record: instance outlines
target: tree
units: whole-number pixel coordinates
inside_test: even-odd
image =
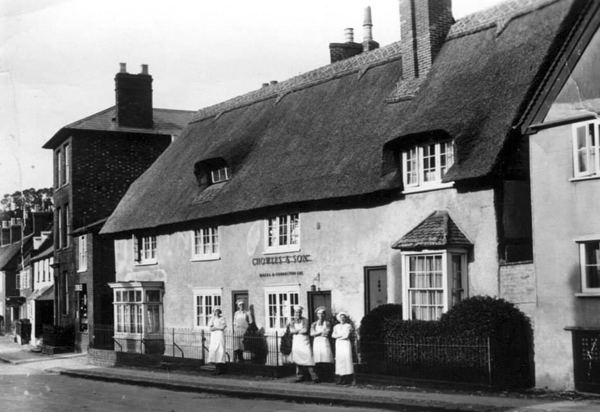
[[[49,211],[53,210],[53,201],[52,197],[53,193],[53,188],[47,188],[39,189],[31,188],[20,191],[16,191],[11,194],[5,194],[0,201],[0,209],[5,212],[14,211],[29,211],[34,210],[45,211]]]

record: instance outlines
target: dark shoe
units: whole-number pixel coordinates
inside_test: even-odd
[[[301,378],[299,378],[294,381],[296,383],[300,383],[305,381],[305,379]]]
[[[321,383],[322,381],[321,380],[317,378],[318,379],[313,380],[313,383]]]

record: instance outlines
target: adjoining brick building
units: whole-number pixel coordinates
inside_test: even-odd
[[[121,63],[121,67],[115,78],[116,105],[60,129],[43,147],[54,151],[54,270],[57,281],[56,288],[55,323],[61,326],[75,325],[77,350],[85,350],[89,342],[87,323],[108,324],[113,323],[112,294],[106,283],[114,280],[115,267],[113,242],[97,235],[103,223],[112,212],[133,181],[141,175],[171,143],[189,121],[193,112],[188,111],[153,108],[152,78],[146,65],[142,65],[142,71],[138,74],[128,74],[125,63]]]

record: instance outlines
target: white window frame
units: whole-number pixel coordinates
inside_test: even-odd
[[[227,181],[230,179],[230,174],[229,167],[226,165],[222,165],[211,170],[211,183],[214,184],[222,182]]]
[[[582,293],[586,295],[595,295],[600,296],[600,236],[600,235],[595,237],[580,239],[576,240],[579,248],[581,287]],[[598,282],[598,286],[589,286],[588,268],[591,269],[595,266],[599,277]],[[593,245],[598,246],[599,248],[596,252],[596,263],[590,264],[587,260],[587,247]]]
[[[283,332],[287,324],[294,315],[293,307],[300,303],[300,288],[298,284],[283,285],[264,288],[265,298],[265,329],[269,332]]]
[[[78,258],[77,262],[78,266],[78,272],[83,272],[87,271],[87,235],[85,234],[78,237]]]
[[[157,235],[133,235],[134,260],[136,265],[149,265],[157,263]]]
[[[70,180],[70,175],[69,177],[70,171],[70,146],[69,144],[65,144],[63,148],[64,168],[63,172],[64,178],[62,184],[64,185],[68,184]]]
[[[600,120],[589,121],[577,123],[572,125],[573,161],[573,176],[575,179],[579,178],[600,177]],[[585,158],[585,165],[582,163]]]
[[[57,189],[61,187],[62,185],[62,178],[63,158],[63,154],[62,149],[57,149],[56,154],[57,169],[56,172],[57,173],[56,180],[56,187]]]
[[[467,251],[459,248],[448,248],[450,249],[436,250],[410,251],[402,252],[402,277],[403,311],[403,318],[407,320],[438,320],[441,315],[446,312],[455,304],[459,301],[465,299],[468,295]],[[413,258],[428,258],[426,257],[441,258],[441,284],[430,287],[426,285],[419,287],[412,287],[410,275],[410,260]],[[421,292],[434,291],[441,292],[441,302],[436,300],[413,305],[413,301],[412,296]],[[415,317],[414,306],[437,308],[434,314],[424,309],[421,315]],[[455,271],[454,262],[459,263],[460,267]]]
[[[205,227],[193,230],[191,233],[192,245],[192,260],[197,261],[216,260],[220,259],[220,231],[218,226],[213,226],[211,227]]]
[[[115,331],[115,337],[123,338],[162,337],[163,328],[163,299],[164,287],[162,282],[123,282],[108,284],[113,290],[114,319]]]
[[[270,218],[265,221],[265,253],[280,253],[300,251],[301,237],[300,213],[292,213],[277,216]],[[284,240],[283,245],[281,241],[282,235]],[[295,220],[296,224],[292,224]]]
[[[60,249],[64,247],[63,242],[63,231],[64,221],[63,210],[61,207],[57,207],[56,210],[57,217],[58,223],[58,232],[57,230],[58,237],[57,242],[59,250]]]
[[[222,306],[222,288],[209,288],[200,287],[196,288],[193,288],[193,306],[194,310],[193,325],[194,329],[208,330],[210,320],[213,314],[213,308],[216,306]]]
[[[453,182],[441,183],[445,174],[454,162],[454,146],[453,142],[449,140],[444,141],[434,142],[414,146],[402,152],[401,156],[403,181],[405,193],[427,190],[437,189],[441,189],[453,186]],[[435,166],[431,167],[427,167],[428,159],[433,159]],[[432,149],[434,153],[432,156],[427,152]],[[445,147],[444,153],[440,150]]]

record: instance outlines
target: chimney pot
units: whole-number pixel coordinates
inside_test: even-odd
[[[353,28],[346,28],[344,31],[345,38],[345,42],[348,43],[353,43],[354,41],[354,39]]]
[[[276,85],[278,82],[279,81],[273,80],[271,82],[270,80],[270,85]]]
[[[369,6],[365,8],[364,12],[363,33],[363,42],[373,41],[372,30],[372,26],[371,10],[370,6]]]
[[[262,83],[262,88],[268,87],[269,85],[269,83]]]
[[[141,67],[141,74],[147,75],[149,74],[148,69],[148,65],[146,64],[142,64]]]
[[[126,63],[120,63],[120,73],[127,73],[126,67]]]

